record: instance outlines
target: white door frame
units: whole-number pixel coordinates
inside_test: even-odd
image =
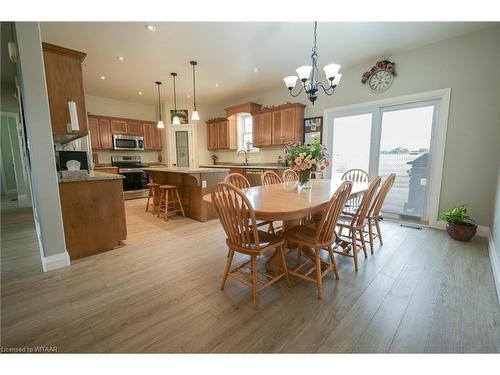
[[[197,127],[192,124],[184,124],[182,125],[170,125],[167,133],[168,137],[167,141],[168,145],[168,165],[171,166],[177,165],[177,161],[175,139],[175,131],[188,131],[189,143],[190,167],[198,167],[198,162]]]
[[[439,228],[438,221],[440,195],[444,161],[445,146],[448,123],[450,99],[451,99],[451,88],[437,90],[396,97],[332,108],[326,109],[324,113],[325,124],[323,138],[326,142],[327,147],[333,140],[333,122],[335,117],[341,116],[345,113],[351,115],[358,113],[367,113],[371,112],[373,116],[380,116],[376,121],[381,121],[381,108],[424,101],[436,100],[440,101],[436,106],[435,120],[436,124],[431,141],[431,148],[433,153],[431,160],[429,179],[430,181],[428,193],[428,218],[430,227]],[[370,173],[372,177],[375,172],[375,166],[370,165]],[[331,176],[331,166],[327,172],[327,176]],[[372,136],[374,136],[374,128],[372,125]]]

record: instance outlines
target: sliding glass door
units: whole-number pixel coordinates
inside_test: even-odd
[[[436,109],[439,103],[436,99],[390,106],[368,107],[363,110],[357,108],[356,112],[343,111],[335,114],[333,118],[333,125],[327,145],[332,155],[331,177],[338,177],[347,170],[357,168],[367,171],[371,178],[378,175],[382,176],[383,180],[391,173],[396,173],[396,180],[386,200],[382,210],[386,215],[423,222],[427,222],[428,193],[432,152],[432,138],[435,125]]]

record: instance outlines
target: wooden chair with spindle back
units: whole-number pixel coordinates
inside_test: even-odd
[[[369,179],[368,173],[361,169],[352,169],[347,171],[342,175],[341,180],[344,181],[351,181],[354,183],[368,183]],[[352,198],[347,201],[345,211],[348,213],[354,214],[358,208],[361,201],[361,196],[357,196]]]
[[[337,226],[339,230],[336,242],[337,247],[334,250],[334,252],[344,256],[348,256],[354,258],[355,271],[358,271],[358,251],[357,239],[361,242],[362,248],[366,259],[367,255],[366,244],[364,238],[364,229],[368,212],[372,204],[376,192],[380,184],[381,178],[377,177],[372,182],[362,196],[361,201],[356,211],[353,215],[345,216],[342,215],[339,219]],[[342,230],[346,228],[349,232],[349,236],[342,236]],[[342,251],[336,250],[340,247]],[[348,253],[352,250],[352,254]]]
[[[288,169],[283,172],[283,178],[284,182],[292,182],[300,180],[296,172],[291,169]]]
[[[378,237],[381,247],[383,244],[382,235],[380,225],[380,221],[382,218],[381,209],[390,190],[394,183],[396,177],[396,173],[391,173],[382,184],[377,194],[374,199],[371,207],[368,212],[367,219],[368,233],[370,245],[371,254],[373,254],[373,242],[374,238]],[[373,225],[376,228],[377,234],[373,234]]]
[[[234,186],[224,182],[218,184],[211,194],[211,201],[227,236],[226,242],[229,252],[222,283],[220,290],[224,289],[227,279],[231,278],[245,285],[251,287],[255,309],[259,308],[259,292],[284,277],[289,285],[288,275],[283,248],[284,239],[280,236],[262,231],[257,229],[255,214],[250,202],[243,192]],[[265,252],[276,248],[279,253],[282,270],[275,275],[257,271],[257,258]],[[233,258],[235,252],[250,256],[250,260],[236,267],[231,269]],[[244,272],[248,268],[250,272]]]
[[[261,177],[262,185],[267,186],[269,185],[282,183],[283,181],[279,175],[272,171],[265,171]]]
[[[332,247],[335,242],[336,237],[335,226],[352,189],[352,182],[345,180],[339,187],[330,200],[327,207],[322,213],[322,217],[320,221],[317,225],[313,223],[292,228],[284,233],[285,241],[298,244],[300,255],[303,251],[307,257],[306,261],[303,263],[298,262],[297,267],[289,272],[289,274],[310,282],[317,283],[317,288],[318,298],[322,300],[322,280],[331,269],[338,281],[339,277]],[[322,270],[321,249],[327,250],[331,261]],[[312,260],[313,266],[303,273],[298,271],[303,269]],[[314,271],[316,278],[309,277]]]

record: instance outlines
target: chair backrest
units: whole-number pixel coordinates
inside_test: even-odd
[[[283,180],[286,182],[292,182],[300,180],[296,172],[291,169],[288,169],[284,171],[282,177],[283,175]]]
[[[396,173],[391,173],[386,179],[381,186],[377,194],[374,199],[371,207],[368,213],[369,216],[375,217],[380,215],[380,212],[388,193],[393,185],[396,177]]]
[[[246,177],[238,173],[231,173],[225,177],[224,182],[235,186],[240,189],[250,188],[251,186],[249,182],[246,178]]]
[[[250,202],[243,192],[233,185],[228,183],[220,182],[211,194],[211,198],[214,208],[227,236],[228,244],[250,249],[253,250],[259,250],[254,245],[260,243],[256,224],[255,214]]]
[[[344,181],[336,191],[330,200],[328,206],[324,211],[320,222],[317,228],[315,239],[315,244],[323,244],[326,246],[330,245],[333,241],[335,232],[334,233],[335,226],[347,200],[351,192],[353,182],[349,181]]]
[[[276,184],[281,183],[283,182],[279,175],[272,171],[267,171],[262,175],[261,180],[262,178],[262,185],[267,186],[272,184]]]
[[[376,192],[380,184],[381,179],[380,175],[371,182],[367,190],[363,194],[360,204],[354,216],[353,217],[352,224],[358,226],[364,226],[365,221],[368,213],[373,201]]]
[[[347,171],[341,176],[342,181],[351,181],[355,183],[360,183],[369,181],[368,173],[363,170],[359,169],[352,169]]]

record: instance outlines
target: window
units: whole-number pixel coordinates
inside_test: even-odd
[[[253,141],[252,136],[253,138],[252,130],[253,132],[252,118],[251,114],[247,113],[238,114],[237,120],[238,128],[238,150],[245,150],[251,152],[258,152],[259,150],[258,148],[254,148],[252,144]]]

